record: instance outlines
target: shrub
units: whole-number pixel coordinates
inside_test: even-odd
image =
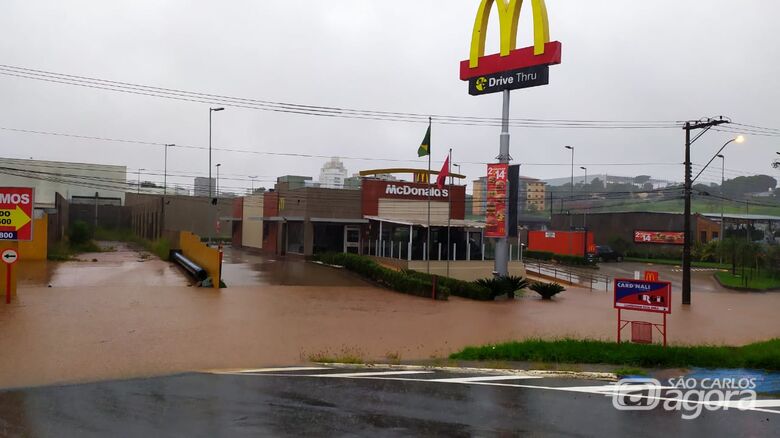
[[[530,251],[525,251],[524,255],[529,258],[539,260],[546,261],[550,261],[554,258],[555,254],[550,252],[534,251],[528,250]]]
[[[586,257],[554,254],[550,252],[532,251],[525,251],[524,256],[530,259],[545,261],[555,261],[561,264],[581,266],[586,265],[596,265],[595,261],[589,261]]]
[[[458,296],[464,298],[482,301],[492,301],[494,297],[491,291],[473,282],[469,282],[447,277],[435,276],[437,279],[437,285],[445,287],[451,295]],[[426,273],[410,270],[405,270],[405,274],[412,276],[431,282],[434,276]]]
[[[358,274],[367,279],[396,291],[422,297],[430,297],[432,292],[432,280],[409,274],[410,271],[397,271],[383,267],[367,257],[352,254],[328,253],[315,255],[314,259],[327,264],[342,266],[347,269]],[[446,300],[450,294],[449,288],[442,284],[437,284],[436,299]]]
[[[71,224],[68,230],[68,237],[71,245],[83,245],[90,241],[92,237],[91,229],[87,223],[83,221],[76,221],[72,224]]]
[[[550,300],[556,295],[566,290],[564,287],[559,284],[555,283],[550,283],[536,282],[530,286],[530,289],[536,292],[541,296],[543,300]]]
[[[474,283],[482,287],[491,291],[492,300],[501,295],[507,294],[509,298],[513,298],[516,292],[525,288],[528,286],[528,281],[522,277],[512,276],[506,277],[496,277],[476,280]]]

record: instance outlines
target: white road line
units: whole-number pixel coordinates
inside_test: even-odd
[[[288,367],[284,368],[269,368],[253,369],[249,369],[226,371],[218,371],[214,373],[221,374],[236,374],[259,373],[271,373],[288,371],[292,372],[301,371],[307,371],[326,370],[333,369],[328,367]]]
[[[501,376],[484,376],[459,378],[430,379],[429,381],[446,383],[462,383],[485,382],[493,381],[512,380],[535,379],[541,379],[541,376],[534,376],[512,375],[503,375]]]
[[[379,378],[383,376],[406,375],[433,374],[433,371],[384,371],[382,372],[372,372],[350,373],[315,374],[300,376],[301,377],[316,377],[339,378],[360,378],[364,377]]]
[[[385,380],[419,382],[450,383],[469,385],[491,386],[547,390],[565,392],[572,392],[587,393],[611,397],[622,392],[613,384],[599,386],[559,387],[499,383],[487,381],[463,381],[468,378],[454,379],[424,379],[393,377],[382,377],[386,375],[418,374],[427,372],[406,371],[408,372],[398,371],[400,372],[370,373],[335,374],[298,376],[302,377],[326,377],[337,378],[341,377],[350,378],[355,374],[369,380]],[[685,400],[671,397],[635,395],[635,398],[651,399],[661,401],[684,402],[708,406],[737,408],[776,414],[780,414],[780,412],[766,408],[780,406],[780,400],[761,400],[754,403],[745,404],[734,401],[727,402],[711,401]],[[635,390],[641,389],[643,385],[635,385],[630,389]],[[667,389],[671,387],[660,387]]]

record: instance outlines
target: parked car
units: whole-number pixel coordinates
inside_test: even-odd
[[[589,260],[593,261],[602,262],[610,262],[608,261],[622,262],[624,257],[625,256],[621,253],[612,249],[611,247],[602,245],[603,246],[596,246],[596,250],[595,253],[589,253],[588,256]]]

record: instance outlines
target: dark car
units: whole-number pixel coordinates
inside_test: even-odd
[[[588,254],[588,256],[591,261],[604,262],[614,261],[617,262],[623,262],[624,255],[608,246],[596,246],[596,252]]]

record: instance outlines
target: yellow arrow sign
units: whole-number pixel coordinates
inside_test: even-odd
[[[31,219],[17,204],[16,209],[0,209],[0,227],[14,227],[16,231],[17,231],[32,221]]]

